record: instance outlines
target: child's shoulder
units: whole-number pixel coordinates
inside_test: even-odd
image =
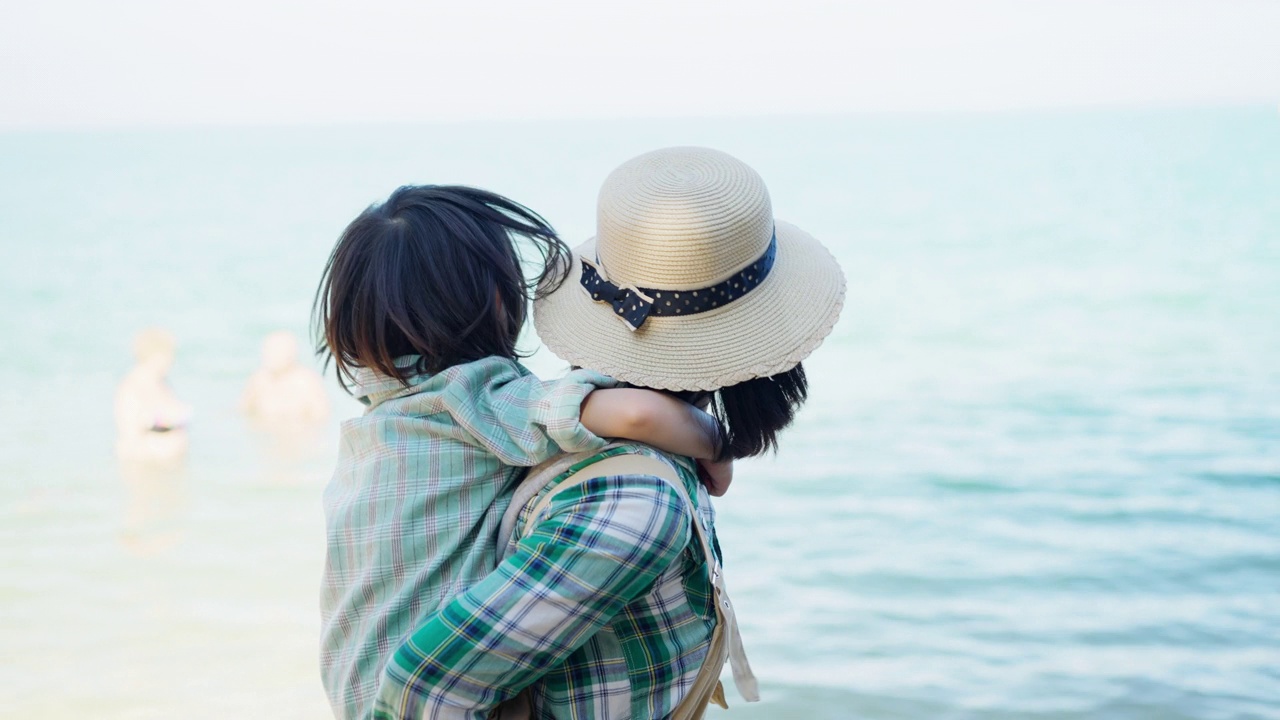
[[[520,363],[512,358],[490,356],[481,359],[452,366],[437,374],[436,379],[441,384],[461,383],[471,385],[499,386],[512,381],[523,380],[527,382],[537,382],[538,378]]]
[[[542,383],[539,378],[514,359],[497,356],[491,356],[468,362],[456,364],[430,376],[421,376],[411,381],[411,388],[398,396],[411,404],[419,404],[431,400],[448,406],[483,403],[487,400],[510,395],[524,395],[542,392]]]

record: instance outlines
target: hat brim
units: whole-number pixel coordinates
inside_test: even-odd
[[[836,260],[820,242],[793,225],[778,220],[776,227],[778,248],[774,267],[766,279],[749,293],[724,306],[689,316],[650,317],[640,328],[632,332],[607,303],[594,301],[580,286],[581,258],[595,259],[595,238],[574,249],[570,272],[561,288],[534,303],[534,321],[537,332],[550,351],[573,365],[595,370],[635,385],[671,390],[714,390],[755,378],[771,376],[792,369],[819,346],[837,321],[845,296],[845,278]]]

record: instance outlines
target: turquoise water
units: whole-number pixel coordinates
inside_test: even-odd
[[[597,184],[621,160],[665,144],[709,144],[757,167],[771,188],[776,213],[826,241],[849,275],[849,299],[836,331],[809,363],[813,397],[775,459],[742,463],[734,490],[718,504],[730,580],[765,701],[715,718],[1280,718],[1280,114],[1266,108],[952,117],[559,123],[455,126],[0,135],[0,395],[0,715],[58,718],[321,718],[327,713],[316,674],[317,582],[322,557],[319,492],[332,463],[335,421],[358,411],[334,389],[336,420],[313,436],[275,438],[246,425],[234,408],[264,335],[277,327],[305,333],[310,297],[327,251],[346,220],[401,182],[465,182],[493,188],[541,210],[571,240],[590,235]],[[138,328],[167,325],[181,342],[172,384],[196,409],[187,469],[175,477],[124,477],[111,457],[111,396]],[[543,350],[529,364],[549,375],[562,366]]]

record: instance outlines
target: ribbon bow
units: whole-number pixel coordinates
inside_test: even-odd
[[[632,331],[639,329],[645,323],[653,307],[654,300],[634,286],[620,286],[608,280],[600,268],[590,261],[584,258],[582,262],[582,271],[580,281],[582,288],[596,301],[609,303],[613,307],[615,316],[625,323]]]

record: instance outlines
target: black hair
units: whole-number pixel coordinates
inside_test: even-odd
[[[545,219],[522,205],[496,194],[468,186],[401,186],[384,202],[367,207],[341,234],[324,268],[312,309],[317,354],[336,365],[340,382],[347,390],[357,368],[368,368],[407,384],[412,375],[437,373],[451,366],[491,356],[519,358],[516,345],[531,299],[556,290],[568,273],[570,251]],[[535,279],[526,280],[514,236],[526,238],[539,256],[541,271]],[[421,356],[411,367],[396,367],[394,360],[405,355]]]
[[[719,423],[722,440],[717,460],[736,459],[760,455],[778,449],[777,435],[793,421],[795,414],[807,399],[807,380],[802,364],[797,364],[793,369],[775,375],[753,379],[712,391],[665,391],[696,406],[706,405],[708,411]]]
[[[777,435],[790,424],[807,397],[807,380],[802,364],[797,364],[793,369],[772,376],[757,378],[722,388],[715,392],[710,408],[712,415],[720,422],[724,439],[719,459],[736,459],[759,455],[771,450],[776,452],[778,448]]]

